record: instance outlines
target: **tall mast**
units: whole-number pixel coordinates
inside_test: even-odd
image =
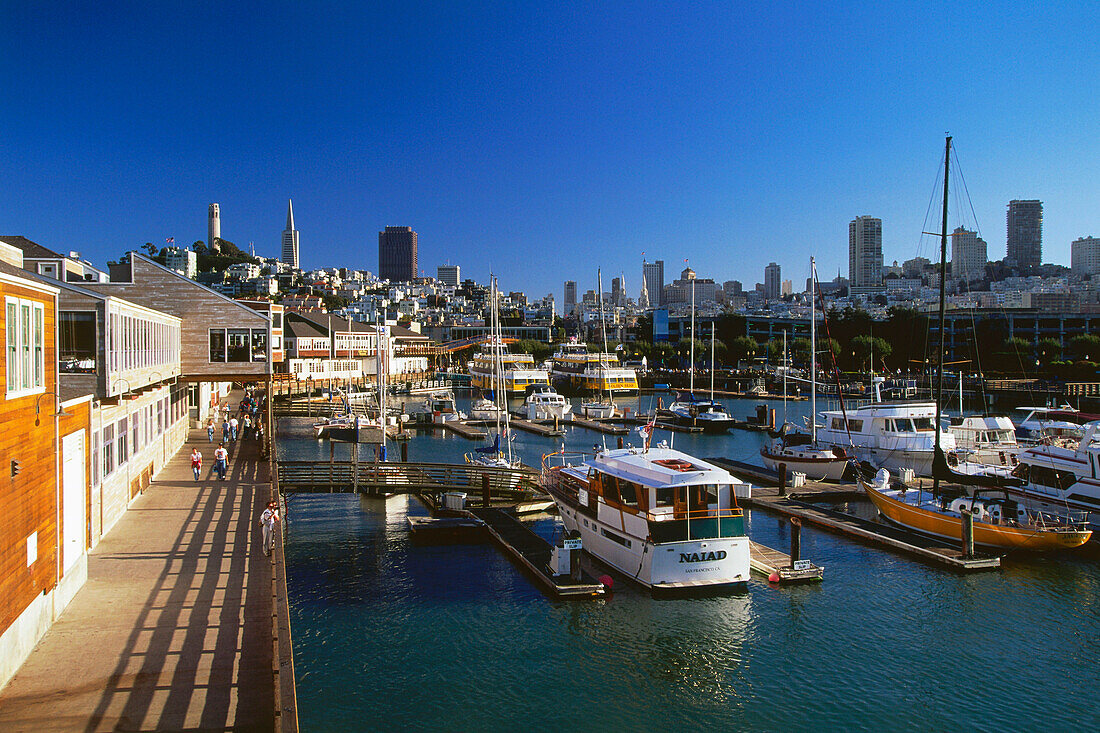
[[[690,380],[689,393],[694,393],[694,346],[695,324],[695,283],[693,278],[692,280],[691,305],[691,321],[690,344],[690,361],[689,365],[690,375]]]
[[[943,362],[945,351],[945,290],[948,214],[948,199],[949,167],[952,137],[947,135],[945,146],[944,177],[940,253],[939,302],[939,346],[937,364],[936,418],[934,427],[935,435],[933,469],[933,492],[939,489],[939,478],[935,469],[935,465],[941,452],[940,438],[943,391]]]
[[[607,352],[607,344],[604,312],[603,308],[602,289],[602,269],[598,267],[598,296],[602,346],[602,351],[597,362],[598,365],[597,372],[601,385],[606,384],[609,398],[609,401],[613,401],[610,385],[608,383],[608,371],[605,367],[604,356]]]
[[[711,338],[710,371],[710,401],[714,402],[714,382],[715,360],[715,340],[716,320],[712,320]]]
[[[810,414],[811,434],[811,440],[816,446],[816,328],[815,305],[817,282],[815,259],[811,255],[811,315],[810,330],[811,352],[811,410]]]

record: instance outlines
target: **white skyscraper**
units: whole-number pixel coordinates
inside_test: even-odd
[[[1091,236],[1080,238],[1071,243],[1071,268],[1074,273],[1082,276],[1100,274],[1100,239]]]
[[[299,269],[299,233],[294,227],[292,201],[288,198],[288,208],[286,228],[282,234],[282,253],[281,260],[294,269]]]
[[[863,294],[883,290],[882,266],[883,262],[882,249],[882,219],[866,216],[859,216],[849,223],[849,285],[851,294]]]
[[[772,301],[778,300],[781,293],[781,268],[777,263],[771,262],[764,270],[764,290],[765,298]]]
[[[220,219],[220,208],[218,203],[211,203],[208,208],[208,232],[207,247],[214,251],[220,251],[220,245],[216,242],[221,238]]]
[[[970,281],[982,278],[985,272],[987,261],[987,243],[974,232],[958,226],[951,235],[951,274],[953,279],[957,280]]]

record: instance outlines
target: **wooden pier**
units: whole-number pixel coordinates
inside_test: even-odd
[[[436,426],[470,440],[482,440],[486,438],[487,432],[462,421],[445,421],[440,423],[432,423],[431,425]]]
[[[820,582],[823,578],[823,568],[807,561],[801,561],[792,562],[791,557],[785,553],[750,540],[750,568],[776,582],[794,583],[799,582]]]
[[[512,427],[545,437],[558,437],[564,435],[564,430],[554,426],[553,424],[549,425],[542,424],[525,419],[516,417],[509,417],[509,423]]]
[[[611,423],[593,419],[583,418],[573,415],[571,424],[587,429],[607,434],[620,435],[625,435],[629,433],[629,429],[623,426]]]
[[[515,561],[523,567],[542,589],[558,598],[573,599],[593,598],[604,595],[606,588],[586,574],[582,580],[588,582],[575,582],[568,576],[552,576],[548,567],[551,555],[551,544],[536,534],[513,515],[500,509],[473,508],[467,510],[469,514],[484,522],[490,535],[499,547]]]

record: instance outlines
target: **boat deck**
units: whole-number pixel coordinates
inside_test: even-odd
[[[546,437],[558,437],[564,435],[564,430],[554,427],[554,424],[547,425],[521,418],[515,417],[510,417],[510,425],[515,428]]]

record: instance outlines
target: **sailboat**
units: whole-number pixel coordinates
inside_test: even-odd
[[[921,533],[947,539],[960,539],[964,532],[964,525],[972,522],[973,543],[1001,550],[1018,549],[1037,551],[1047,551],[1074,548],[1085,544],[1092,534],[1086,523],[1043,512],[1030,513],[1008,494],[1008,489],[992,477],[968,477],[951,471],[940,442],[940,430],[935,430],[936,440],[934,451],[932,492],[892,486],[887,469],[880,469],[872,482],[861,476],[858,481],[878,511],[890,521]],[[948,216],[948,188],[952,137],[947,136],[945,148],[941,248],[939,314],[940,336],[937,364],[936,426],[940,426],[943,400],[943,377],[946,251]],[[972,484],[951,487],[941,486],[941,478],[949,480],[972,480]]]
[[[582,417],[592,419],[605,419],[614,417],[618,414],[609,382],[606,377],[602,376],[599,382],[607,387],[606,398],[601,397],[591,400],[582,401],[577,411]],[[605,375],[611,366],[605,359],[605,355],[608,353],[605,322],[603,308],[602,273],[598,267],[598,281],[597,296],[599,303],[599,311],[602,340],[602,350],[598,364],[598,371],[601,375]]]
[[[695,362],[694,357],[695,327],[695,289],[693,280],[692,284],[691,307],[690,366],[689,389],[687,393],[680,393],[675,401],[669,405],[665,419],[674,424],[693,427],[700,427],[706,432],[726,432],[735,422],[722,405],[713,399],[713,376],[714,368],[712,347],[711,379],[711,398],[708,400],[697,397],[694,393]],[[712,323],[712,346],[714,334]]]
[[[497,350],[495,356],[492,392],[498,409],[496,413],[496,431],[491,445],[476,448],[473,454],[465,454],[467,463],[479,466],[516,469],[522,467],[522,462],[512,453],[506,392],[503,388],[503,367],[502,352]],[[498,309],[498,289],[496,277],[491,277],[491,326],[492,338],[502,344],[501,330]]]
[[[779,471],[783,465],[788,473],[799,472],[814,480],[840,481],[853,459],[843,448],[820,445],[817,439],[816,396],[816,312],[814,303],[817,288],[816,261],[812,256],[810,261],[812,282],[810,327],[811,355],[811,369],[810,435],[789,430],[785,422],[781,435],[770,445],[763,447],[760,451],[764,464],[773,471]]]

